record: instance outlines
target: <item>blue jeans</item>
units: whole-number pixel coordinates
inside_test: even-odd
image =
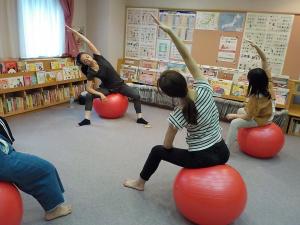
[[[0,150],[0,181],[4,181],[8,182],[13,183],[21,190],[28,194],[32,195],[41,205],[46,212],[54,208],[65,201],[63,195],[64,189],[56,169],[52,164],[47,161],[35,156],[28,154],[21,153],[16,151],[10,147],[10,152],[6,154]]]

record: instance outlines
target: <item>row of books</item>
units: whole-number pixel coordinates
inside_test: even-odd
[[[216,96],[229,95],[238,97],[242,97],[246,96],[247,92],[248,86],[247,74],[242,70],[220,67],[214,67],[205,65],[201,65],[200,68],[205,76],[206,76],[214,91]],[[156,82],[160,75],[161,71],[167,70],[175,70],[179,72],[184,75],[186,79],[189,86],[193,85],[194,80],[192,76],[186,68],[185,64],[177,62],[169,62],[164,65],[160,68],[161,62],[158,62],[155,65],[155,61],[150,61],[140,60],[141,62],[134,65],[122,64],[120,71],[120,75],[124,80],[134,82],[151,85],[156,85]],[[281,76],[273,76],[272,80],[276,97],[276,104],[285,104],[287,100],[288,92],[289,94],[288,83],[289,76],[279,75]],[[154,68],[158,65],[157,69]],[[148,64],[144,62],[149,62]],[[140,67],[145,66],[147,67]]]
[[[40,61],[40,62],[20,61],[11,60],[7,60],[7,61],[0,62],[0,74],[14,73],[19,72],[26,72],[43,71],[44,69],[44,62]],[[53,69],[61,69],[65,67],[66,66],[74,66],[74,61],[71,61],[66,58],[62,58],[60,59],[54,59],[54,60],[50,62],[50,68]]]
[[[69,67],[65,67],[61,70],[49,71],[37,71],[33,74],[6,78],[0,78],[0,87],[1,89],[14,88],[39,84],[41,84],[58,81],[74,79],[81,78],[82,74],[79,69],[78,66],[67,66]]]
[[[36,91],[31,93],[26,93],[25,97],[15,96],[11,96],[4,98],[0,97],[0,114],[5,114],[17,111],[21,111],[41,106],[45,106],[51,104],[57,103],[69,99],[71,95],[77,98],[80,94],[80,93],[84,91],[85,87],[82,83],[78,85],[73,85],[70,87],[65,87],[63,86],[57,89],[52,89],[40,91]]]

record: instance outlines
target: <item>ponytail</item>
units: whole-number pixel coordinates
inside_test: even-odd
[[[197,125],[197,110],[194,102],[187,94],[186,96],[183,100],[183,108],[182,110],[184,118],[186,119],[189,124]]]

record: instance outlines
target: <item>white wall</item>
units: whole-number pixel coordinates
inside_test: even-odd
[[[117,59],[123,56],[124,37],[125,23],[125,0],[87,0],[87,36],[95,45],[107,59],[111,62],[114,67],[117,63]]]
[[[162,0],[126,0],[126,6],[139,7],[169,8],[190,9],[194,9],[211,10],[213,9],[218,10],[231,10],[254,11],[276,12],[295,13],[300,13],[300,0]]]
[[[86,0],[74,0],[74,13],[72,25],[75,27],[84,27],[86,30],[87,24],[87,7]]]

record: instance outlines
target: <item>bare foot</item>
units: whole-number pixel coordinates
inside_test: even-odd
[[[57,218],[65,216],[71,213],[72,211],[71,205],[63,204],[57,207],[57,208],[50,212],[46,212],[45,216],[45,220],[49,221],[52,220],[56,219]]]
[[[138,180],[128,179],[124,181],[123,186],[125,187],[134,189],[140,191],[144,191],[144,183],[143,183]]]

